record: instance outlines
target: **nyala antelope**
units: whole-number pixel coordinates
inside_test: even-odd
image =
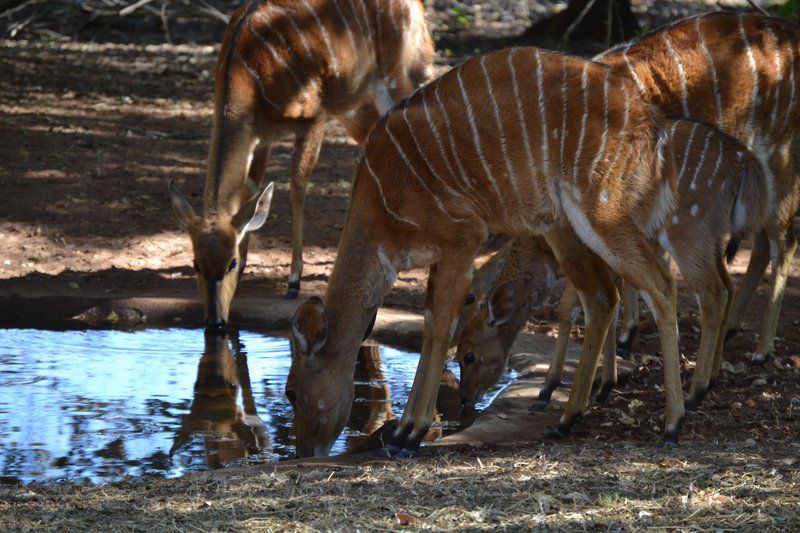
[[[425,331],[420,363],[404,413],[387,452],[395,457],[414,453],[432,420],[437,388],[449,345],[471,282],[473,258],[492,232],[517,236],[543,235],[581,298],[587,327],[575,384],[591,382],[618,297],[608,266],[641,291],[656,317],[662,346],[667,404],[665,441],[676,443],[684,413],[680,374],[674,281],[662,257],[658,239],[670,224],[679,187],[688,187],[694,174],[681,163],[700,149],[689,138],[710,138],[728,148],[734,142],[704,124],[667,119],[643,100],[634,81],[606,66],[532,48],[506,50],[470,60],[413,94],[376,125],[367,142],[357,172],[339,251],[324,299],[312,299],[299,306],[293,321],[293,359],[286,391],[293,400],[298,454],[325,455],[344,425],[353,398],[353,368],[358,346],[399,270],[430,266],[425,313]],[[743,238],[749,215],[761,212],[760,173],[747,153],[732,216],[734,240]],[[589,391],[577,386],[559,423],[566,432],[587,407]],[[704,182],[716,182],[719,176],[707,175]],[[736,160],[735,150],[722,159]]]
[[[792,221],[800,203],[800,66],[800,28],[782,19],[754,15],[730,13],[711,13],[677,22],[632,42],[618,46],[594,58],[630,75],[643,95],[664,112],[693,117],[715,125],[733,136],[750,148],[767,171],[770,213],[761,232],[757,234],[746,274],[734,303],[728,325],[730,334],[738,330],[768,264],[773,262],[770,296],[753,361],[760,364],[772,354],[779,314],[790,266],[796,247]],[[631,337],[629,330],[622,333],[623,343]],[[627,321],[629,329],[636,322],[635,317]],[[692,142],[703,143],[705,138],[695,137]]]
[[[475,305],[465,305],[460,321],[464,322],[463,330],[456,332],[456,358],[460,368],[460,383],[459,390],[463,403],[468,406],[475,405],[506,371],[512,344],[534,310],[540,306],[549,295],[556,280],[558,264],[544,238],[536,236],[516,238],[494,256],[494,261],[502,265],[502,270],[485,273],[485,266],[476,271],[475,275],[491,278],[483,283],[489,285],[483,297],[478,297]],[[580,307],[580,301],[574,288],[568,281],[560,300],[558,332],[554,355],[548,370],[545,383],[534,406],[538,410],[546,407],[553,392],[561,383],[571,330]],[[603,348],[603,378],[597,401],[603,402],[616,384],[615,333],[616,313]],[[477,293],[476,287],[473,282],[473,292]]]
[[[290,195],[292,210],[292,258],[287,297],[296,298],[300,288],[304,202],[309,176],[316,163],[328,117],[337,117],[355,141],[361,143],[378,118],[395,102],[429,78],[434,51],[420,0],[278,0],[248,2],[231,17],[216,65],[215,109],[202,216],[197,216],[174,183],[169,184],[172,204],[180,224],[191,236],[199,292],[205,308],[206,326],[220,330],[228,319],[231,300],[246,262],[248,235],[265,223],[272,193],[272,184],[261,187],[273,138],[282,131],[291,130],[296,134],[291,174]]]

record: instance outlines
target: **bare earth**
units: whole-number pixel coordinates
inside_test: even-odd
[[[681,446],[673,451],[658,449],[663,407],[661,360],[647,356],[606,407],[594,407],[567,441],[520,444],[497,449],[425,450],[418,459],[396,462],[337,461],[336,465],[297,465],[214,472],[173,480],[136,480],[94,487],[0,486],[0,529],[291,529],[384,529],[399,525],[395,513],[409,513],[412,528],[523,529],[545,526],[573,529],[730,528],[790,530],[800,528],[800,311],[798,263],[794,263],[784,304],[775,359],[762,369],[746,365],[765,303],[766,282],[742,332],[728,344],[726,356],[730,364],[700,410],[687,418]],[[195,293],[189,241],[178,229],[166,195],[168,179],[175,179],[200,208],[211,108],[214,47],[31,43],[0,40],[0,296],[191,296]],[[331,123],[307,202],[304,295],[321,294],[334,259],[358,151],[339,127]],[[285,291],[290,259],[288,181],[291,138],[279,142],[269,172],[278,186],[268,224],[251,241],[250,263],[239,291],[254,297],[281,297]],[[386,305],[412,309],[421,307],[425,275],[416,271],[402,274]],[[682,291],[680,323],[688,378],[700,331],[694,299]],[[639,357],[659,351],[653,322],[646,322],[635,348]],[[527,329],[539,333],[552,333],[554,316],[546,311]],[[739,279],[749,256],[745,251],[732,266]]]

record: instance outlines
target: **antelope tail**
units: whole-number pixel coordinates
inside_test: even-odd
[[[732,262],[743,240],[762,228],[769,211],[767,177],[763,168],[754,158],[750,158],[746,163],[739,176],[737,183],[733,205],[731,211],[731,235],[725,251],[725,258],[728,263]]]

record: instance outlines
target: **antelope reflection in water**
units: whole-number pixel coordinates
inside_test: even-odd
[[[365,420],[360,433],[349,435],[346,440],[346,454],[362,453],[383,447],[382,438],[390,436],[396,420],[389,383],[385,376],[379,345],[368,343],[360,347],[355,373],[356,392],[350,420]],[[464,410],[459,393],[459,382],[454,373],[445,368],[441,381],[434,420],[434,424],[425,436],[423,442],[431,442],[441,438],[443,434],[462,429],[473,422],[477,414],[475,409]],[[370,392],[365,391],[363,387],[368,387]]]
[[[170,455],[191,441],[193,433],[203,433],[207,463],[210,468],[219,468],[231,462],[270,449],[268,431],[257,412],[251,386],[246,355],[236,333],[231,340],[225,335],[206,334],[205,339],[205,349],[199,363],[193,399],[189,414],[183,417],[182,426],[175,437]],[[238,403],[240,389],[242,406]]]

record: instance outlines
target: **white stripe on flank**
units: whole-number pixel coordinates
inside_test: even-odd
[[[701,47],[702,50],[709,64],[712,81],[717,113],[717,123],[718,127],[722,128],[724,119],[722,104],[717,73],[712,55],[706,44],[700,28],[701,17],[695,18],[695,25]]]
[[[758,96],[759,84],[758,72],[756,63],[752,49],[744,29],[744,14],[739,14],[739,33],[744,43],[752,71],[753,81],[753,92],[751,98],[749,114],[747,124],[748,127],[752,128],[754,119]]]
[[[402,36],[402,30],[399,24],[398,25],[398,21],[403,15],[403,9],[404,5],[402,2],[398,2],[391,0],[389,0],[390,5],[388,10],[390,17],[390,19],[397,34]],[[396,17],[392,11],[392,7],[397,5],[399,12]]]
[[[689,190],[696,190],[696,181],[700,171],[703,167],[710,139],[713,134],[713,130],[709,129],[706,135],[703,148],[692,179],[690,183]]]
[[[589,112],[588,105],[588,81],[587,70],[588,62],[584,62],[582,70],[581,86],[583,93],[584,111],[581,128],[573,166],[573,179],[577,179],[578,166],[585,136],[586,123]]]
[[[562,125],[560,151],[560,164],[563,168],[565,157],[565,140],[567,136],[567,114],[568,110],[567,93],[567,55],[562,55],[562,81],[561,85],[562,107]]]
[[[466,108],[468,121],[472,130],[473,141],[477,154],[485,173],[487,179],[491,185],[502,207],[504,207],[504,203],[497,184],[492,175],[491,170],[484,156],[481,146],[480,138],[475,119],[472,104],[467,95],[461,75],[461,68],[457,68],[456,74],[462,98]]]
[[[295,35],[299,38],[303,47],[306,52],[309,59],[319,68],[319,63],[317,60],[316,55],[312,52],[304,32],[300,30],[296,22],[289,12],[285,12],[285,16],[291,25]]]
[[[542,151],[543,171],[545,175],[549,175],[549,147],[547,131],[547,123],[545,103],[543,89],[544,78],[542,64],[540,56],[540,51],[537,47],[535,54],[537,63],[537,87],[539,110],[541,116],[542,138]],[[584,65],[584,75],[585,73],[586,63]]]
[[[622,151],[622,147],[626,145],[624,141],[627,131],[627,127],[629,119],[629,100],[626,89],[622,89],[625,93],[624,102],[625,103],[624,108],[623,123],[618,133],[618,137],[617,148],[614,156],[608,168],[608,175],[613,176],[612,172]]]
[[[358,2],[367,31],[374,41],[376,39],[376,35],[373,30],[372,25],[370,21],[369,14],[367,10],[365,5],[364,0],[349,0],[352,2]],[[377,49],[377,43],[373,46]],[[375,3],[378,5],[378,2]]]
[[[423,107],[426,117],[428,125],[437,144],[441,156],[449,174],[454,182],[458,183],[455,173],[450,163],[445,151],[444,145],[437,127],[431,116],[429,108],[426,101],[427,91],[421,91]]]
[[[790,90],[790,98],[789,103],[785,111],[782,127],[786,127],[794,111],[795,99],[795,73],[794,46],[790,44],[789,49],[790,66],[789,70]]]
[[[609,123],[608,118],[608,70],[606,69],[604,73],[603,88],[603,110],[604,114],[603,133],[602,131],[600,146],[597,153],[592,162],[588,175],[590,180],[591,180],[597,165],[604,154]],[[605,179],[605,175],[604,173],[603,179]]]
[[[647,97],[647,92],[642,82],[638,76],[630,61],[628,57],[627,52],[631,45],[628,45],[622,52],[627,67],[631,75],[640,91],[643,96]]]
[[[395,137],[391,132],[389,128],[389,122],[388,118],[385,122],[385,129],[389,137],[396,149],[408,168],[419,183],[429,196],[434,202],[437,208],[451,220],[455,222],[462,222],[463,220],[453,218],[447,211],[439,198],[429,187],[425,180],[421,177]]]
[[[256,83],[259,89],[260,94],[263,100],[270,105],[279,110],[281,109],[276,103],[267,97],[266,89],[258,72],[253,69],[245,60],[238,51],[234,51],[234,56],[243,66],[251,77]]]
[[[384,192],[380,180],[371,167],[366,153],[365,153],[363,158],[366,168],[373,179],[378,189],[380,198],[386,212],[398,221],[407,223],[417,228],[420,228],[419,224],[398,214],[390,208],[384,195]]]
[[[337,77],[339,76],[338,64],[335,52],[334,51],[327,31],[325,27],[322,23],[317,13],[309,2],[308,0],[301,0],[306,9],[312,14],[320,30],[323,39],[326,45],[332,70]]]
[[[408,107],[404,107],[402,111],[402,116],[408,128],[418,154],[422,160],[423,160],[429,171],[436,180],[440,182],[444,190],[452,197],[461,197],[461,194],[452,189],[441,177],[432,166],[427,155],[423,150],[413,130],[413,127],[407,116]],[[387,122],[387,129],[388,127],[388,120]]]
[[[357,47],[353,33],[348,20],[341,8],[339,4],[338,0],[332,0],[333,3],[343,23],[344,23],[350,44],[353,51],[354,59],[354,63],[358,65],[358,52]]]
[[[444,118],[446,131],[448,136],[448,140],[450,151],[453,155],[454,160],[464,183],[467,189],[475,189],[474,182],[470,184],[470,180],[458,155],[453,136],[449,117],[446,108],[443,104],[439,92],[440,78],[436,83],[434,91],[438,104]]]
[[[671,55],[673,60],[676,64],[679,77],[681,84],[681,99],[684,116],[691,116],[690,113],[688,103],[688,95],[687,84],[683,66],[678,55],[665,32],[662,32],[661,35]]]
[[[713,171],[709,178],[708,183],[708,187],[711,187],[713,184],[720,167],[723,155],[723,140],[721,136],[719,136],[718,157]]]
[[[679,174],[675,183],[679,185],[682,178],[685,172],[687,165],[689,157],[690,151],[698,124],[694,122],[691,130],[689,138],[687,142],[685,151],[684,152],[682,166]]]
[[[270,43],[261,35],[254,30],[248,20],[247,27],[248,31],[268,50],[274,61],[281,65],[284,69],[288,71],[298,87],[302,89],[303,85],[298,76],[291,65],[284,60],[274,49]]]
[[[511,183],[514,193],[515,198],[519,199],[519,193],[516,174],[513,169],[511,161],[509,157],[499,111],[499,107],[496,99],[493,86],[490,78],[485,66],[485,60],[486,56],[482,56],[479,61],[492,105],[496,124],[498,132],[498,140],[505,165],[508,179]]]
[[[353,19],[358,27],[359,35],[363,37],[366,36],[367,32],[365,29],[361,19],[356,11],[355,4],[355,0],[347,0],[350,11]],[[363,4],[360,5],[363,7]]]
[[[776,123],[778,107],[780,103],[780,93],[781,83],[783,78],[781,57],[780,56],[781,51],[780,44],[777,37],[768,23],[764,25],[767,31],[771,36],[776,48],[775,55],[775,63],[777,75],[775,85],[775,90],[773,107],[770,120],[770,125],[774,127]]]
[[[537,173],[529,138],[528,131],[528,126],[525,113],[521,102],[515,68],[513,64],[513,59],[517,52],[517,49],[512,48],[507,57],[511,75],[513,94],[517,109],[517,113],[520,123],[520,127],[522,134],[522,138],[527,157],[528,164],[532,177],[532,182],[535,183]]]

